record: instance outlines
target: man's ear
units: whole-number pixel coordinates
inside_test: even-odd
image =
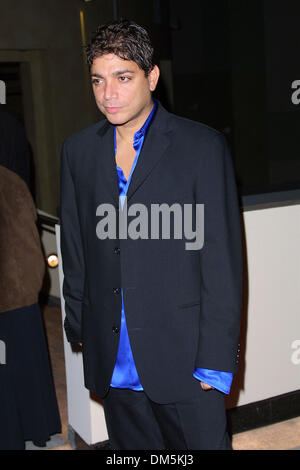
[[[160,75],[160,71],[157,65],[155,65],[149,74],[148,77],[150,91],[153,92],[155,89],[157,85],[158,80]]]

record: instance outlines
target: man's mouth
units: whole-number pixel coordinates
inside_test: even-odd
[[[118,112],[121,108],[122,107],[115,107],[105,106],[105,111],[106,109],[107,113],[112,114],[114,114]]]

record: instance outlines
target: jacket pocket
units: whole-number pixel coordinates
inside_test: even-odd
[[[181,304],[178,305],[178,308],[186,308],[194,306],[200,305],[200,299],[196,300],[188,302]]]

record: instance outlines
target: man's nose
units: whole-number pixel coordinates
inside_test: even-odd
[[[114,98],[116,98],[117,94],[117,90],[115,85],[111,82],[105,84],[104,93],[104,97],[106,101],[108,101]]]

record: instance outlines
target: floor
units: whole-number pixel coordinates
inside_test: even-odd
[[[58,436],[54,436],[47,445],[47,449],[52,450],[73,450],[68,440],[68,422],[64,358],[61,310],[55,307],[43,306],[42,309],[45,325],[54,380],[62,424],[62,434]],[[245,432],[234,435],[232,443],[234,450],[300,450],[300,416],[293,419],[268,426]],[[29,442],[27,448],[33,449],[32,445]]]

